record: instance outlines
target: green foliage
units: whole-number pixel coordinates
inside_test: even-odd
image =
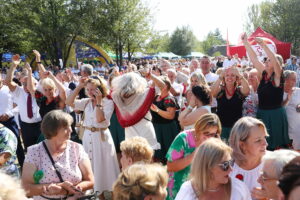
[[[154,54],[158,52],[168,52],[169,50],[170,37],[168,33],[163,35],[161,35],[157,32],[153,32],[153,33],[150,38],[148,43],[147,44],[145,48],[145,52],[150,54]]]
[[[190,54],[192,50],[193,50],[195,46],[196,38],[193,33],[188,26],[183,26],[182,28],[178,28],[178,26],[171,36],[170,41],[170,43],[169,48],[172,53],[183,56],[186,55]]]
[[[213,55],[213,57],[217,57],[222,55],[220,51],[215,51],[217,52],[213,53],[212,57]]]
[[[248,20],[245,22],[251,27],[250,32],[254,31],[259,25],[266,31],[270,33],[276,37],[280,40],[293,43],[293,47],[294,47],[292,51],[295,53],[300,44],[300,4],[299,0],[278,0],[272,1],[268,0],[270,1],[265,1],[257,5],[251,6],[258,9],[254,11],[251,7],[248,11]],[[255,18],[251,17],[255,15]]]
[[[209,51],[213,46],[218,45],[222,45],[226,44],[226,41],[223,39],[219,29],[218,28],[213,32],[209,32],[205,39],[203,40],[201,44],[203,49],[203,52],[207,54],[209,54]]]

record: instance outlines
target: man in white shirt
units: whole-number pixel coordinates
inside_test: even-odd
[[[212,73],[210,68],[211,66],[211,62],[209,58],[210,57],[204,56],[201,59],[200,63],[200,67],[202,70],[202,72],[206,79],[207,83],[211,86],[219,77],[219,76],[213,73]],[[211,107],[211,111],[214,113],[216,113],[217,102],[215,98],[213,98]]]
[[[27,76],[23,77],[21,80],[23,87],[18,86],[17,84],[12,81],[13,75],[18,63],[13,61],[12,65],[7,74],[6,79],[6,84],[8,87],[19,108],[19,119],[22,135],[23,142],[26,150],[30,146],[36,144],[37,140],[41,133],[40,129],[41,117],[39,111],[39,106],[38,106],[35,98],[31,96],[27,88],[27,80],[28,80]]]
[[[18,142],[17,149],[17,154],[18,162],[22,168],[23,164],[25,157],[19,134],[18,127],[13,115],[13,101],[9,89],[5,84],[4,86],[4,81],[0,75],[0,122],[0,123],[7,127],[8,128],[14,133],[17,138]]]
[[[168,69],[167,72],[168,77],[171,83],[172,88],[171,89],[170,91],[173,96],[177,99],[178,105],[180,105],[181,107],[182,102],[182,98],[183,88],[184,90],[183,85],[180,84],[175,81],[177,77],[177,72],[173,69]]]

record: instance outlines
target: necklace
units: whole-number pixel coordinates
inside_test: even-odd
[[[232,97],[234,95],[236,88],[233,89],[231,93],[227,88],[228,87],[225,87],[225,91],[228,96]]]
[[[216,187],[218,188],[212,189],[207,189],[208,192],[218,192],[220,190],[220,186]]]

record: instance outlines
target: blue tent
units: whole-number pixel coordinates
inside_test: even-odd
[[[4,53],[2,56],[2,62],[11,62],[11,61],[13,54],[11,53]],[[26,57],[27,56],[23,55],[21,57],[22,61],[25,61]]]

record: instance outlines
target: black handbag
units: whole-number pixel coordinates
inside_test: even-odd
[[[59,178],[61,182],[65,182],[64,181],[61,174],[58,170],[52,157],[44,141],[43,140],[43,145],[48,155],[55,170],[57,175]],[[82,197],[77,198],[77,200],[97,200],[99,195],[99,192],[96,191],[91,194],[80,196]],[[68,197],[72,197],[67,195],[66,197],[58,198],[49,198],[42,195],[39,195],[42,197],[49,200],[66,200]]]

